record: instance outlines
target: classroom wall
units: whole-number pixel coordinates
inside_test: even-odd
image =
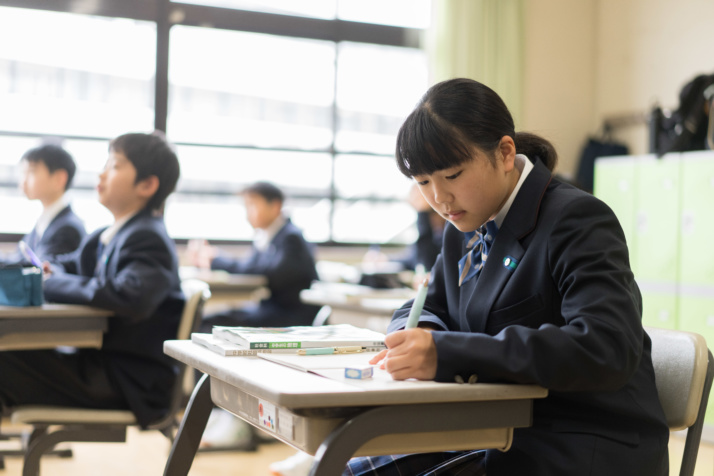
[[[603,120],[609,116],[649,111],[656,100],[664,107],[677,107],[680,87],[697,74],[714,72],[714,61],[711,52],[714,36],[711,20],[714,16],[714,3],[710,0],[567,0],[528,0],[524,2],[525,66],[523,115],[517,128],[541,134],[554,142],[561,156],[559,171],[567,174],[575,171],[582,147],[588,136],[599,132]],[[648,136],[646,124],[617,130],[614,137],[627,143],[633,155],[647,152]]]
[[[596,0],[526,0],[524,4],[524,30],[525,66],[523,112],[520,124],[516,124],[516,129],[536,133],[552,141],[560,155],[558,171],[567,174],[574,171],[584,140],[592,126],[594,110],[596,36],[595,31]]]
[[[598,0],[597,33],[599,53],[596,57],[597,83],[595,116],[599,117],[626,112],[647,112],[657,100],[664,107],[676,107],[678,103],[678,94],[683,85],[699,73],[714,73],[714,56],[710,47],[714,42],[714,29],[711,22],[714,17],[714,3],[710,0],[680,0],[676,1],[658,0]],[[626,140],[634,154],[646,153],[648,141],[647,127],[641,126],[619,130],[616,137]]]

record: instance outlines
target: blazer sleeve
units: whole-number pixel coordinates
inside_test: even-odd
[[[288,233],[275,243],[268,260],[265,256],[261,257],[255,250],[249,257],[241,260],[228,257],[218,256],[211,262],[211,268],[225,270],[231,273],[242,274],[257,274],[266,276],[272,288],[281,289],[299,288],[305,286],[306,281],[308,286],[312,279],[316,279],[315,265],[310,251],[305,240],[297,233]]]
[[[432,332],[437,349],[437,380],[452,381],[457,374],[466,378],[475,373],[480,381],[505,381],[539,384],[549,389],[563,391],[610,391],[622,387],[637,369],[643,350],[643,329],[641,323],[641,298],[630,269],[625,237],[615,216],[605,204],[591,197],[575,200],[563,207],[559,215],[552,220],[552,229],[539,231],[543,243],[532,243],[526,253],[545,253],[544,269],[534,271],[532,281],[542,301],[551,299],[560,305],[551,308],[561,316],[544,316],[542,325],[508,325],[495,335],[467,332]],[[402,324],[408,309],[399,311],[395,325]],[[449,329],[448,321],[426,316],[421,319],[434,319]],[[435,290],[434,295],[443,295],[444,290]],[[554,325],[555,320],[564,324]]]
[[[37,254],[44,260],[50,259],[54,256],[75,251],[80,244],[83,237],[79,231],[75,227],[69,226],[63,226],[55,231],[48,239],[41,241],[41,245],[38,247]]]
[[[253,260],[254,253],[244,259],[234,258],[229,256],[223,255],[216,256],[211,263],[211,269],[216,270],[221,270],[226,271],[232,274],[261,274],[253,271],[254,267],[253,263],[254,259]]]
[[[138,320],[150,317],[171,291],[172,273],[174,254],[165,241],[155,232],[149,229],[141,229],[130,234],[114,253],[118,253],[118,258],[111,258],[112,264],[105,276],[65,274],[53,275],[45,281],[45,297],[51,301],[91,305],[111,310],[118,316]]]

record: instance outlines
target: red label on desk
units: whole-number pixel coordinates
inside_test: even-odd
[[[258,410],[258,420],[261,426],[272,431],[276,431],[276,409],[274,405],[259,399]]]

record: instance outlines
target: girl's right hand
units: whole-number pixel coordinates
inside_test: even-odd
[[[386,369],[395,380],[404,380],[410,378],[415,378],[421,380],[431,380],[435,378],[437,367],[437,349],[430,329],[418,328],[396,331],[386,336],[385,343],[388,347],[388,351],[383,351],[379,354],[386,353],[385,358],[380,367]],[[379,355],[371,359],[376,360]]]
[[[379,364],[378,368],[382,369],[386,368],[385,367],[385,363],[384,361],[388,352],[389,349],[384,349],[371,359],[369,361],[370,364]]]

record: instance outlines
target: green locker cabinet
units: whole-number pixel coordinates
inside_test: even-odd
[[[680,244],[679,329],[700,333],[705,338],[710,349],[714,349],[714,248],[712,244],[714,237],[714,152],[689,152],[682,154],[681,181],[682,194],[681,199]],[[705,419],[708,425],[714,424],[714,394],[713,392]]]
[[[646,284],[640,284],[641,293],[642,293],[643,308],[642,325],[661,328],[676,329],[679,327],[678,320],[679,307],[676,284],[673,284],[660,292]]]
[[[714,152],[691,152],[682,155],[682,178],[681,182],[682,192],[682,204],[680,238],[680,281],[685,284],[691,284],[714,285],[714,213]],[[714,345],[714,341],[710,341],[710,345]]]
[[[634,241],[635,219],[635,196],[636,186],[635,163],[632,156],[619,156],[596,159],[595,163],[594,176],[594,195],[602,200],[612,208],[618,219],[624,231],[628,245],[632,251]]]
[[[635,157],[635,174],[637,178],[635,196],[635,212],[634,243],[630,243],[630,256],[636,279],[642,291],[643,305],[643,323],[646,325],[677,329],[677,286],[679,266],[679,231],[678,227],[680,210],[680,154],[676,153],[659,158],[654,155]]]
[[[636,277],[644,282],[675,283],[678,277],[678,261],[679,231],[677,225],[680,221],[680,154],[669,154],[659,159],[654,156],[644,156],[636,158],[635,173],[638,179],[635,195],[635,247],[630,251],[632,260],[637,271]]]

